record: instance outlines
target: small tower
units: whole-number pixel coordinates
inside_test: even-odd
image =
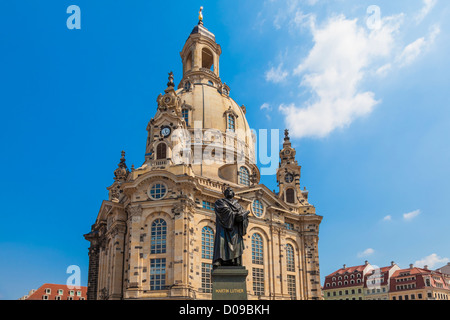
[[[280,158],[280,163],[279,167],[277,171],[277,181],[279,185],[279,198],[283,199],[287,204],[294,205],[299,205],[299,197],[301,197],[300,182],[301,166],[299,166],[295,158],[296,151],[291,145],[288,128],[285,132],[283,147],[279,154]]]
[[[179,84],[178,88],[188,88],[195,82],[207,83],[214,86],[218,87],[222,84],[219,75],[219,58],[221,54],[221,49],[220,45],[216,43],[214,34],[204,27],[203,22],[203,16],[202,12],[203,8],[202,6],[199,13],[199,22],[197,26],[195,26],[185,44],[180,54],[183,66],[183,77]]]

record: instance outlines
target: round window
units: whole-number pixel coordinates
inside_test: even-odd
[[[257,217],[261,217],[263,215],[264,211],[264,207],[261,201],[257,199],[256,198],[253,202],[252,206],[253,214]]]
[[[155,183],[157,184],[152,185],[149,191],[149,196],[154,200],[162,199],[166,194],[167,193],[167,189],[165,185],[160,183]]]

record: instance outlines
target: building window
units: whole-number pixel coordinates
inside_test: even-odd
[[[61,296],[59,295],[57,296],[55,296],[55,300],[61,300]]]
[[[296,298],[296,280],[294,275],[287,275],[287,286],[288,294],[290,295],[291,299],[295,300]]]
[[[286,261],[287,271],[295,272],[295,268],[294,253],[294,249],[292,245],[288,244],[286,246]],[[328,284],[327,284],[328,286],[330,285]]]
[[[202,230],[202,258],[205,259],[211,259],[213,258],[214,240],[214,233],[211,227],[205,226]]]
[[[46,294],[51,294],[51,289],[50,288],[46,288],[45,291]]]
[[[152,223],[151,230],[151,254],[155,254],[166,253],[166,244],[167,228],[166,221],[162,219],[157,219]]]
[[[58,289],[58,295],[63,295],[63,290],[62,289]]]
[[[166,195],[167,189],[165,185],[160,183],[157,183],[153,185],[150,190],[149,195],[153,200],[157,200],[162,198]]]
[[[82,293],[80,292],[82,291],[77,291],[77,296],[80,297]]]
[[[186,126],[189,126],[189,110],[187,109],[182,109],[182,117],[184,120],[186,124]]]
[[[287,223],[286,221],[285,226],[287,230],[294,230],[294,225],[291,223]]]
[[[70,290],[69,293],[70,296],[74,296],[74,291],[72,290]]]
[[[157,145],[156,154],[156,159],[158,160],[162,159],[166,159],[167,157],[167,147],[165,143],[161,143]]]
[[[165,284],[166,264],[166,260],[165,258],[161,258],[159,259],[151,259],[150,262],[150,289],[153,290],[161,290],[165,289]]]
[[[252,270],[253,290],[255,295],[259,296],[264,295],[264,269],[261,268],[257,268],[253,267]]]
[[[68,296],[67,300],[73,300],[73,297],[72,296]]]
[[[295,193],[294,189],[290,188],[286,190],[286,202],[289,203],[293,203],[291,204],[295,203]]]
[[[262,202],[258,199],[255,199],[252,204],[253,214],[258,217],[261,217],[263,215],[264,209]]]
[[[42,300],[48,300],[48,296],[47,295],[43,295]]]
[[[202,208],[209,210],[215,211],[214,210],[214,204],[210,202],[206,201],[202,201]]]
[[[212,264],[208,263],[203,263],[202,261],[201,276],[201,291],[205,293],[211,293],[212,291],[211,273],[212,269]]]
[[[227,129],[231,131],[235,131],[235,119],[234,115],[230,114],[228,114],[227,117]]]
[[[250,178],[249,171],[246,167],[242,166],[241,166],[239,170],[239,183],[245,185],[245,186],[249,186],[250,184]]]
[[[263,265],[263,243],[261,235],[254,233],[252,236],[252,263],[257,264]]]

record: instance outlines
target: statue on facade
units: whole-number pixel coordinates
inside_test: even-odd
[[[215,202],[216,226],[213,259],[213,268],[217,268],[219,266],[242,266],[242,256],[244,249],[243,237],[246,233],[248,225],[248,216],[250,211],[245,211],[243,208],[234,197],[234,192],[229,186],[224,192],[225,199],[220,199]]]

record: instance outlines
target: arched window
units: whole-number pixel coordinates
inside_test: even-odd
[[[286,202],[289,203],[295,203],[295,193],[294,189],[290,188],[286,190]]]
[[[166,253],[166,244],[167,228],[166,221],[162,219],[157,219],[152,223],[151,230],[151,248],[150,252],[151,254],[155,254]]]
[[[202,51],[202,68],[213,70],[214,60],[214,59],[213,55],[209,49],[205,48],[203,48]]]
[[[186,126],[189,126],[189,110],[187,109],[182,109],[182,117],[184,120],[186,124]]]
[[[264,268],[263,265],[264,261],[263,254],[263,241],[261,235],[254,233],[251,238],[252,246],[252,263],[259,266],[252,266],[252,282],[254,294],[258,296],[261,296],[265,294]]]
[[[249,186],[250,184],[250,179],[249,170],[245,167],[241,166],[239,170],[239,183],[245,185],[245,186]]]
[[[162,159],[166,159],[167,157],[167,147],[165,143],[162,143],[158,144],[156,152],[156,158],[157,160]]]
[[[185,64],[185,72],[190,71],[192,68],[192,58],[193,56],[191,51],[186,59]]]
[[[253,214],[258,217],[261,217],[264,211],[264,208],[262,203],[259,199],[255,199],[252,204]]]
[[[211,227],[205,226],[202,230],[202,258],[205,259],[212,259],[213,257],[214,237],[214,233]]]
[[[291,244],[287,244],[286,247],[286,261],[287,271],[295,272],[294,248],[293,247]]]
[[[258,233],[254,233],[252,236],[252,263],[254,264],[258,264],[263,265],[263,242],[262,237]]]
[[[201,286],[200,291],[206,293],[211,293],[212,291],[211,273],[212,269],[212,264],[214,245],[214,232],[211,227],[206,226],[202,228],[202,259],[206,259],[201,261]]]

